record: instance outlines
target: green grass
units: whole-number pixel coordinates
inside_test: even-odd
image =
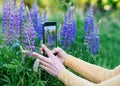
[[[119,23],[120,21],[120,17],[116,15],[115,17],[105,16],[103,16],[103,18],[100,29],[100,44],[99,53],[96,55],[95,56],[93,55],[88,51],[86,49],[83,45],[84,31],[84,14],[82,15],[76,15],[77,25],[77,33],[75,41],[71,49],[72,50],[67,51],[68,53],[93,64],[99,65],[103,67],[112,69],[118,65],[120,64],[120,52],[119,54],[120,48],[120,37],[119,39],[120,27]],[[0,85],[15,86],[64,86],[60,81],[48,74],[44,71],[42,69],[41,73],[36,73],[32,71],[32,69],[33,63],[35,59],[26,57],[24,63],[22,60],[22,56],[20,51],[14,48],[10,48],[2,43],[0,45],[5,45],[1,48],[0,49]],[[56,15],[57,16],[51,19],[55,20],[60,23],[62,20],[60,15],[59,17]],[[95,16],[95,20],[98,21],[101,16],[102,15],[98,16],[99,15]],[[0,32],[1,30],[1,24],[0,25]],[[1,38],[1,33],[0,35],[0,40]],[[0,22],[1,23],[1,20]]]
[[[2,28],[1,30],[2,27],[1,22],[2,22],[2,18],[0,16],[0,44],[1,42],[2,36],[1,32]]]

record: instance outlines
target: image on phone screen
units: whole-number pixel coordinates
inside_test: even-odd
[[[57,33],[56,22],[47,22],[43,24],[43,44],[45,44],[49,49],[53,49],[53,48],[57,47]]]

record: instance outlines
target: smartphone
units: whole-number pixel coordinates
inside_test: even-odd
[[[52,50],[53,48],[57,47],[57,29],[56,22],[45,22],[43,25],[43,44],[45,44],[48,48]]]

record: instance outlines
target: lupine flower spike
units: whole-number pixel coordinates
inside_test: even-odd
[[[13,10],[14,12],[13,13],[14,17],[13,21],[14,19],[14,28],[13,26],[14,34],[14,40],[15,42],[18,38],[19,40],[20,34],[20,18],[19,9],[16,4],[16,0],[14,0],[13,8],[11,8],[15,10]]]
[[[9,23],[8,27],[9,25],[8,34],[8,42],[10,45],[10,46],[14,43],[16,42],[19,37],[20,27],[20,19],[18,7],[16,5],[16,0],[14,0],[14,3],[10,5],[10,9],[9,18]]]
[[[85,28],[84,26],[85,30],[84,41],[84,43],[90,51],[91,52],[94,54],[96,54],[98,50],[99,41],[98,43],[99,39],[99,36],[98,38],[99,30],[97,25],[97,28],[95,28],[94,23],[94,19],[92,6],[90,6],[89,11],[88,9],[87,16],[85,22]]]
[[[47,35],[48,41],[47,44],[49,48],[52,44],[52,37],[49,30],[47,30]]]
[[[10,0],[4,0],[3,14],[2,19],[2,31],[3,41],[8,44],[8,37],[11,35],[8,35],[9,27],[9,23],[10,19],[9,14],[10,16],[11,7]]]
[[[76,22],[74,17],[75,9],[76,8],[72,9],[72,8],[69,4],[68,9],[66,13],[64,23],[62,27],[62,31],[61,34],[62,38],[62,42],[63,48],[65,48],[69,49],[70,45],[71,46],[75,39],[76,35]]]
[[[87,16],[85,22],[85,28],[84,26],[85,30],[85,33],[84,44],[88,46],[89,46],[90,42],[90,36],[91,38],[93,31],[94,33],[94,21],[93,10],[91,6],[90,5],[89,11],[88,9]]]
[[[39,12],[37,11],[39,11],[37,3],[37,0],[34,0],[34,3],[30,11],[30,16],[32,20],[33,25],[37,34],[38,37],[39,35],[39,33],[38,32],[40,28],[39,27]]]
[[[28,12],[28,17],[26,26],[24,32],[24,44],[25,50],[35,51],[35,30],[33,26],[32,20],[29,13]]]
[[[14,10],[11,9],[14,9],[12,4],[9,16],[9,24],[8,37],[9,44],[11,45],[13,41],[13,37],[15,32],[14,23],[15,25],[14,18],[15,18],[14,15]]]
[[[21,0],[20,9],[19,10],[20,22],[20,38],[19,38],[21,42],[22,44],[23,42],[23,38],[25,26],[27,18],[26,11],[25,12],[25,7],[24,0]]]
[[[94,41],[94,45],[92,50],[93,54],[97,54],[99,47],[99,42],[100,38],[99,35],[99,31],[100,25],[102,20],[100,19],[98,24],[97,25],[95,29],[95,36]]]
[[[39,29],[37,31],[38,36],[39,40],[42,40],[42,36],[43,38],[42,33],[43,35],[42,31],[42,27],[44,23],[48,21],[47,18],[47,8],[44,13],[40,15],[40,19],[38,20],[40,20],[39,25]]]

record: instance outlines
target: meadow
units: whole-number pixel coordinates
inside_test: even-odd
[[[84,60],[90,63],[98,65],[109,69],[113,69],[114,68],[120,64],[120,37],[119,39],[120,31],[120,26],[119,24],[120,20],[120,16],[116,13],[112,14],[111,12],[105,13],[102,14],[100,11],[94,15],[96,24],[101,17],[102,19],[102,21],[100,25],[100,45],[98,54],[94,55],[89,52],[84,45],[84,26],[85,18],[86,16],[84,12],[76,13],[75,18],[76,18],[77,26],[76,37],[74,42],[70,50],[66,50],[66,52],[76,57]],[[32,70],[33,63],[35,59],[33,58],[29,58],[29,56],[26,56],[25,60],[23,62],[22,54],[18,48],[12,47],[7,46],[2,40],[2,35],[1,30],[2,26],[1,25],[2,21],[2,17],[0,17],[0,85],[3,86],[64,86],[63,83],[62,83],[54,77],[53,77],[41,69],[41,72],[37,73]],[[52,20],[57,21],[58,25],[59,25],[63,18],[62,18],[61,14],[55,14],[49,19]],[[60,47],[62,46],[60,45],[59,45]],[[60,15],[59,17],[57,16]]]

